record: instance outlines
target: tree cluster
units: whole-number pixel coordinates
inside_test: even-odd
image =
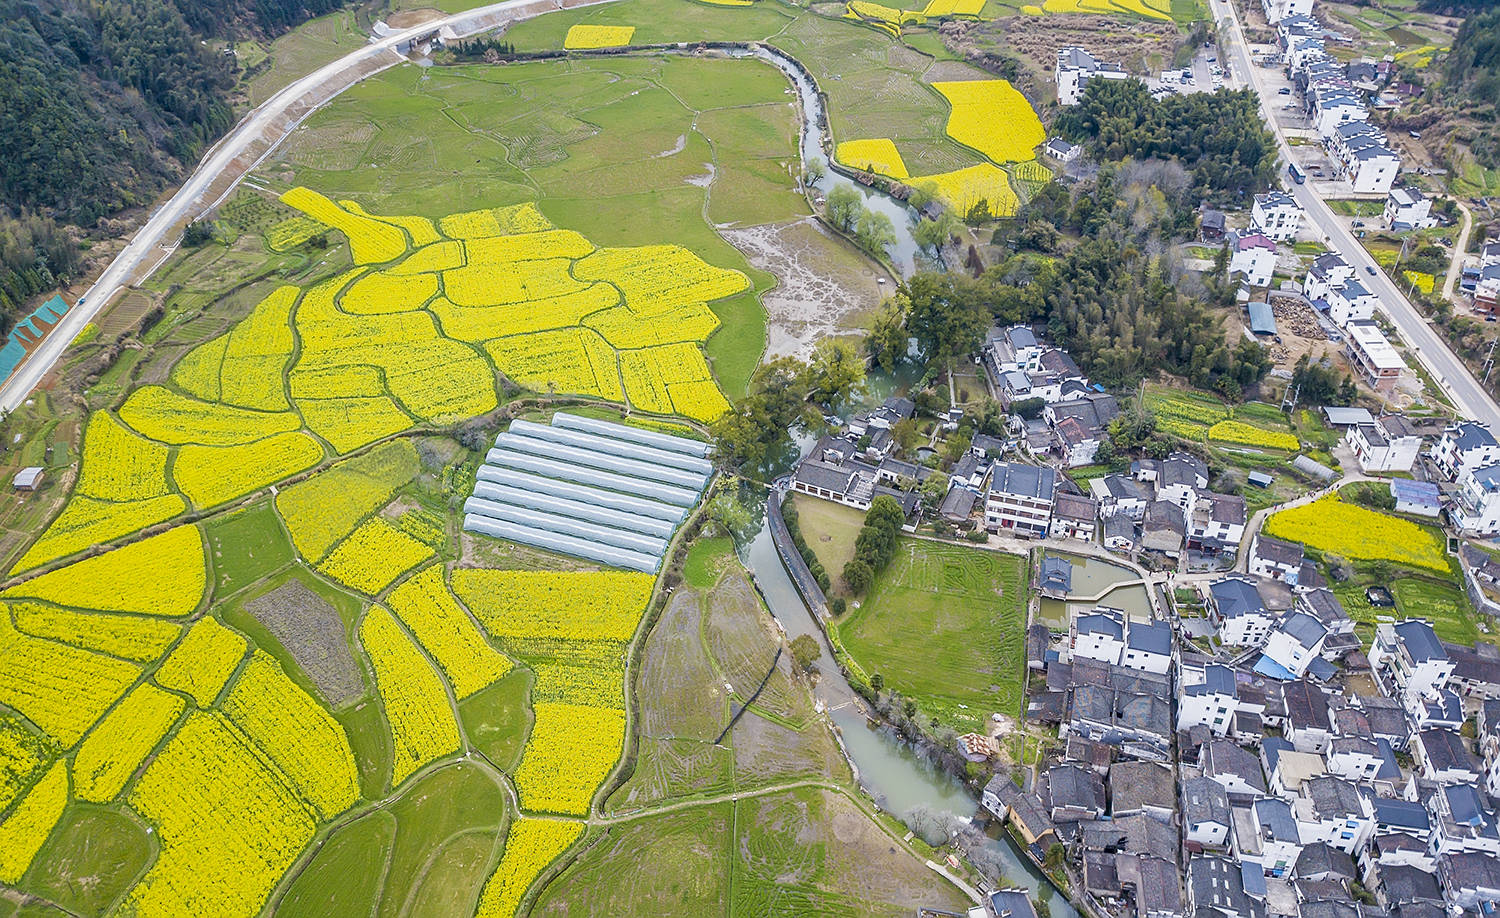
[[[834,411],[852,395],[864,389],[865,366],[853,344],[836,338],[820,341],[808,363],[784,356],[761,366],[752,378],[749,393],[734,404],[712,427],[719,458],[727,467],[755,474],[771,468],[791,447],[791,433],[815,420],[820,411]]]
[[[830,192],[827,199],[827,214],[829,221],[841,230],[853,236],[857,245],[876,258],[886,258],[886,249],[897,242],[893,224],[888,216],[865,207],[860,193],[851,186],[840,184]]]
[[[1492,167],[1500,165],[1500,134],[1496,127],[1496,107],[1500,102],[1500,9],[1490,9],[1468,17],[1460,27],[1442,67],[1443,97],[1451,103],[1465,105],[1468,114],[1482,123],[1475,135],[1467,140],[1470,150],[1482,164]]]
[[[72,279],[80,268],[81,258],[77,244],[61,225],[51,218],[27,214],[15,219],[0,217],[0,334],[8,333],[26,300]]]
[[[899,536],[905,521],[905,515],[899,503],[887,494],[875,498],[866,514],[864,525],[856,539],[854,557],[847,562],[842,572],[845,583],[853,593],[862,594],[868,589],[876,575],[888,565],[894,556]]]
[[[1261,120],[1258,101],[1253,91],[1222,89],[1215,93],[1173,94],[1157,100],[1139,79],[1095,80],[1089,83],[1080,102],[1059,114],[1055,127],[1062,136],[1083,144],[1097,159],[1109,161],[1158,158],[1181,162],[1192,174],[1195,187],[1205,196],[1226,198],[1260,191],[1273,177],[1277,155],[1274,141]]]

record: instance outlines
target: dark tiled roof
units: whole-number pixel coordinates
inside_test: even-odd
[[[1419,620],[1406,620],[1395,625],[1394,630],[1406,648],[1407,652],[1415,662],[1447,659],[1446,651],[1429,624]]]
[[[1239,577],[1228,577],[1210,584],[1210,591],[1219,614],[1225,618],[1233,618],[1249,614],[1265,614],[1266,610],[1254,583],[1247,578]]]

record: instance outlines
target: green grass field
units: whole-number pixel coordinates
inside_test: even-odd
[[[1028,562],[1022,557],[914,539],[904,539],[891,566],[879,575],[862,607],[848,614],[836,630],[847,652],[867,674],[881,673],[888,687],[917,701],[921,710],[960,732],[980,728],[991,712],[1019,715],[1021,705]]]
[[[292,561],[293,555],[292,546],[269,500],[246,509],[212,518],[205,528],[213,561],[217,593],[228,596],[263,579]]]
[[[155,856],[156,843],[137,820],[112,808],[76,803],[66,809],[59,824],[32,864],[23,884],[27,889],[67,910],[67,914],[104,915],[145,869]]]
[[[494,684],[482,689],[459,703],[458,708],[463,728],[472,745],[486,756],[497,768],[512,770],[517,763],[534,718],[528,704],[528,695],[533,678],[527,670],[515,670]]]
[[[805,495],[795,494],[790,498],[798,513],[799,527],[808,545],[835,583],[835,589],[840,591],[841,572],[846,564],[853,556],[855,542],[864,522],[864,514],[856,509]]]

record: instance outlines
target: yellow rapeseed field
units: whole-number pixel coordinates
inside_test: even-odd
[[[36,599],[74,608],[168,616],[191,614],[201,601],[206,585],[205,560],[201,535],[195,526],[182,526],[97,556],[91,557],[18,584],[0,595]]]
[[[1273,514],[1266,521],[1264,531],[1274,537],[1296,542],[1352,560],[1386,560],[1446,574],[1451,570],[1439,538],[1415,523],[1344,502],[1334,495],[1300,506]]]
[[[245,639],[210,616],[197,621],[156,672],[155,681],[162,686],[189,695],[202,707],[206,708],[212,705],[243,658],[247,648]]]
[[[68,799],[68,773],[66,760],[59,760],[53,764],[47,773],[21,800],[11,814],[0,823],[0,882],[13,884],[19,881],[61,816]]]
[[[97,803],[108,803],[119,794],[127,781],[174,724],[187,706],[179,696],[149,683],[143,683],[131,691],[90,733],[80,746],[73,767],[74,794],[80,799]]]
[[[893,141],[887,138],[875,138],[840,142],[836,148],[835,157],[840,163],[855,169],[872,171],[878,174],[901,180],[907,179],[909,175],[905,164]]]
[[[952,138],[977,150],[996,163],[1034,159],[1036,147],[1045,140],[1045,131],[1035,111],[1025,97],[1006,80],[944,81],[932,84],[953,106],[945,129]]]
[[[1004,170],[991,163],[982,164],[951,172],[916,178],[910,184],[925,190],[959,214],[966,214],[982,200],[986,203],[992,216],[1011,216],[1015,214],[1019,201]]]
[[[501,860],[496,870],[484,887],[476,918],[513,918],[525,892],[541,872],[576,840],[582,831],[582,823],[520,818],[511,825]]]
[[[621,46],[629,44],[635,30],[634,26],[610,26],[579,24],[570,27],[565,37],[563,48],[571,50],[581,50]]]
[[[366,614],[360,628],[360,640],[374,667],[377,686],[395,747],[392,787],[398,786],[420,767],[433,760],[458,751],[460,738],[448,697],[439,678],[389,613],[381,606],[374,606]]]
[[[390,594],[387,605],[411,631],[425,650],[438,662],[457,696],[462,699],[503,677],[511,668],[510,661],[487,642],[484,636],[447,590],[441,565],[432,565],[410,578]]]

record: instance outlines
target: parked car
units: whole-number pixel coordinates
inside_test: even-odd
[[[1283,87],[1277,91],[1279,95],[1290,95],[1292,90],[1288,87]]]
[[[1351,226],[1356,228],[1360,228],[1365,226],[1364,222],[1360,220],[1353,220]]]

